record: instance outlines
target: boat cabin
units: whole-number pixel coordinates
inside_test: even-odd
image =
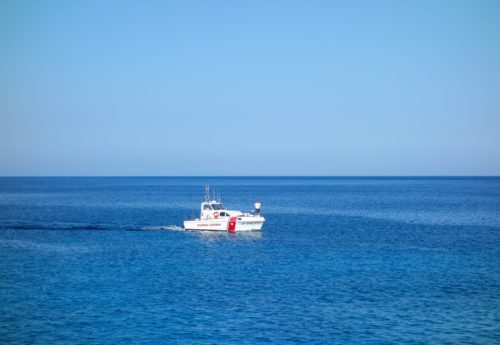
[[[209,201],[205,201],[201,204],[200,217],[202,220],[228,217],[230,216],[229,211],[228,213],[223,205],[223,204],[218,201],[212,200]]]
[[[205,196],[204,200],[201,204],[200,215],[200,219],[204,220],[211,219],[216,219],[222,217],[229,217],[230,215],[229,213],[220,201],[220,196],[218,200],[215,200],[215,194],[213,199],[211,200],[208,185],[205,189]]]
[[[203,202],[202,205],[202,209],[205,210],[209,210],[207,211],[213,210],[217,211],[226,209],[225,208],[221,203],[214,201],[210,201],[208,202]]]

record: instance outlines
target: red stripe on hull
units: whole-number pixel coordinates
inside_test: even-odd
[[[237,217],[230,217],[228,224],[228,226],[227,230],[230,231],[235,231],[237,219],[239,217],[235,216]]]

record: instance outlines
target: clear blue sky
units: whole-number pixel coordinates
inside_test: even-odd
[[[500,1],[253,1],[4,1],[0,1],[0,175],[500,175]]]

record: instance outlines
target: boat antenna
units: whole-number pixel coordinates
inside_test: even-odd
[[[209,202],[210,200],[209,186],[207,184],[205,187],[205,202]]]

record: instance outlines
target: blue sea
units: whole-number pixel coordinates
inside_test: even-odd
[[[9,178],[0,178],[0,344],[215,344],[500,344],[500,178],[413,178],[203,177]],[[264,203],[263,212],[267,220],[261,233],[224,233],[184,232],[181,227],[184,219],[198,213],[206,184],[220,191],[225,207],[250,211],[257,198]]]

